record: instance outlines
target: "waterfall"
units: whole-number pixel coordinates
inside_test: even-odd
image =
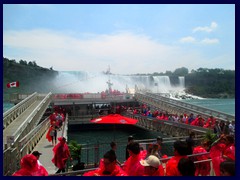
[[[179,77],[179,86],[172,86],[170,80],[168,76],[151,76],[145,75],[141,76],[133,75],[128,75],[106,74],[94,72],[74,71],[60,71],[58,77],[51,83],[52,93],[83,93],[87,92],[92,93],[96,93],[104,91],[108,88],[107,82],[110,78],[111,83],[113,83],[112,88],[113,90],[117,90],[122,92],[126,92],[126,85],[130,89],[135,89],[135,87],[142,90],[147,90],[156,93],[167,93],[175,90],[184,88],[184,77]]]
[[[184,76],[180,76],[178,77],[179,79],[179,87],[184,89],[185,87],[185,80]]]

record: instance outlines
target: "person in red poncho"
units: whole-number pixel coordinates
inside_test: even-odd
[[[104,154],[104,155],[103,159],[100,160],[100,164],[98,169],[91,171],[89,171],[83,174],[83,176],[127,176],[127,174],[123,171],[119,165],[117,165],[116,156],[115,152],[112,150],[109,151]]]
[[[66,139],[63,137],[59,137],[58,139],[60,142],[53,148],[54,156],[52,160],[52,161],[57,168],[59,168],[57,172],[55,173],[65,172],[66,163],[68,158],[72,159],[70,153],[68,146],[66,143]]]
[[[130,176],[142,176],[144,173],[144,167],[140,164],[140,160],[145,158],[146,154],[147,153],[141,153],[140,148],[140,146],[138,142],[133,142],[129,144],[128,144],[127,148],[130,156],[129,157],[125,162],[123,166],[123,170]]]
[[[23,158],[22,158],[20,163],[21,167],[20,170],[16,171],[13,175],[14,176],[42,176],[42,175],[39,171],[38,166],[37,159],[34,155],[30,154],[25,155]]]
[[[180,172],[179,171],[177,165],[178,167],[178,162],[179,162],[181,158],[187,158],[187,153],[188,147],[186,142],[185,141],[181,141],[177,140],[179,141],[175,141],[173,147],[174,145],[174,156],[170,159],[168,161],[166,165],[166,176],[181,176]]]
[[[235,161],[235,149],[234,140],[234,136],[232,135],[228,135],[224,138],[226,146],[224,150],[223,151],[223,158],[227,160],[231,160]]]
[[[210,165],[210,161],[205,161],[207,162],[203,162],[195,164],[196,166],[195,176],[199,176],[199,175],[203,176],[207,176],[210,175],[210,171],[211,169]],[[193,154],[205,153],[207,152],[205,148],[203,147],[207,147],[207,143],[205,142],[204,141],[203,146],[198,146],[193,149]],[[201,156],[196,156],[194,157],[194,161],[200,161],[209,159],[209,155],[199,155]]]
[[[226,147],[224,137],[226,136],[222,135],[221,136],[221,137],[211,144],[210,150],[209,153],[210,151],[210,156],[212,160],[213,168],[216,176],[220,176],[220,163],[224,161],[223,156],[222,158],[222,153],[225,148]]]
[[[52,125],[51,125],[46,135],[46,139],[50,142],[52,142],[52,145],[55,146],[56,145],[57,137],[57,128],[54,124]]]
[[[35,151],[31,153],[37,158],[38,167],[38,171],[40,175],[41,174],[43,176],[48,176],[48,173],[44,166],[41,164],[39,160],[40,156],[41,155],[43,154],[37,151]]]
[[[147,158],[148,159],[142,160],[140,162],[140,163],[143,167],[144,165],[144,176],[164,176],[164,170],[160,162],[159,158],[155,157],[157,156],[151,155]]]

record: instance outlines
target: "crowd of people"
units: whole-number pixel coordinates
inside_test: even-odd
[[[184,141],[176,140],[173,145],[174,155],[169,158],[166,154],[162,154],[162,146],[163,140],[161,137],[157,137],[155,142],[153,142],[145,149],[142,148],[139,143],[134,140],[133,136],[129,136],[126,148],[126,159],[122,164],[117,160],[116,149],[117,144],[114,142],[110,142],[111,149],[104,154],[103,158],[100,159],[98,168],[94,170],[84,173],[83,176],[209,176],[211,168],[209,159],[211,159],[213,167],[213,170],[216,176],[235,176],[235,126],[233,122],[228,122],[224,125],[211,116],[206,121],[200,116],[194,118],[192,113],[188,116],[185,114],[181,116],[174,116],[159,113],[155,110],[152,117],[156,117],[158,119],[170,120],[172,116],[172,121],[208,128],[212,128],[218,139],[213,143],[205,139],[200,145],[196,145],[194,132],[190,132],[189,137]],[[62,128],[62,124],[65,119],[65,113],[60,109],[55,109],[55,112],[50,117],[50,127],[47,133],[46,138],[53,144],[53,155],[52,162],[58,169],[55,173],[64,173],[66,170],[66,163],[68,159],[72,160],[70,152],[65,137],[57,137],[57,131]],[[41,153],[35,150],[32,154],[25,155],[21,160],[21,168],[12,175],[14,176],[47,176],[48,173],[39,160]],[[144,107],[142,113],[135,109],[134,108],[133,113],[141,113],[145,116],[149,116],[151,111]],[[188,157],[188,155],[200,154],[198,153],[203,153],[203,155],[193,156]],[[197,161],[200,163],[193,163]]]
[[[139,143],[135,141],[132,136],[128,136],[128,142],[126,146],[126,160],[121,164],[117,159],[116,150],[118,145],[114,142],[110,142],[111,149],[105,153],[102,159],[100,159],[99,166],[98,168],[84,173],[83,176],[209,176],[211,168],[209,159],[212,160],[213,169],[216,176],[235,176],[235,149],[234,136],[221,134],[223,135],[210,145],[207,140],[202,141],[201,145],[195,145],[194,140],[194,134],[190,133],[189,137],[184,141],[176,140],[173,145],[174,155],[171,157],[161,153],[162,139],[161,137],[157,137],[156,141],[150,144],[147,149],[143,149]],[[41,153],[35,150],[32,154],[25,155],[21,160],[21,169],[14,173],[13,176],[47,176],[48,173],[39,160]],[[68,159],[72,160],[68,146],[64,137],[59,137],[58,142],[53,149],[53,155],[52,162],[58,169],[55,173],[64,173],[66,168],[66,163]],[[190,155],[198,154],[203,152],[203,154],[196,156],[187,156]],[[188,151],[190,147],[192,151]],[[197,161],[199,163],[193,163]]]
[[[100,162],[99,167],[95,170],[84,173],[83,176],[209,176],[211,168],[210,163],[210,159],[212,159],[213,169],[216,176],[235,176],[235,153],[234,136],[222,134],[220,138],[211,144],[205,140],[199,145],[195,145],[194,140],[194,133],[191,132],[188,138],[184,141],[176,140],[173,145],[174,155],[169,158],[166,154],[162,155],[160,151],[162,143],[162,138],[158,137],[156,142],[154,142],[149,146],[147,150],[142,149],[139,143],[134,141],[134,137],[130,136],[128,138],[128,142],[126,148],[126,160],[121,166],[117,161],[117,157],[115,151],[111,150],[106,152]],[[198,154],[202,152],[202,155],[194,156],[187,156],[190,155]],[[197,163],[193,162],[201,161]]]
[[[162,112],[159,110],[151,110],[151,108],[144,104],[143,103],[140,107],[131,109],[133,113],[133,114],[137,114],[150,117],[155,118],[158,120],[165,120],[179,123],[183,123],[194,126],[199,126],[205,128],[213,129],[215,133],[219,135],[224,134],[229,134],[234,135],[235,133],[235,121],[226,121],[226,122],[222,120],[220,121],[215,118],[216,117],[211,116],[207,119],[204,119],[201,115],[197,115],[196,118],[193,113],[187,114],[170,114],[166,112]]]
[[[53,113],[49,116],[50,126],[46,135],[46,139],[50,142],[52,142],[52,144],[54,147],[57,143],[57,132],[61,130],[62,128],[63,123],[65,120],[65,109],[60,108],[56,106],[54,109],[54,113]]]

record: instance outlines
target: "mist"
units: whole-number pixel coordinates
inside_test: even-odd
[[[168,76],[140,76],[126,75],[106,74],[98,72],[71,71],[60,71],[57,77],[50,82],[51,86],[47,87],[52,93],[99,93],[108,89],[108,85],[107,83],[109,80],[112,84],[112,90],[117,90],[121,92],[126,92],[126,88],[132,91],[137,87],[140,90],[146,90],[150,91],[154,93],[168,93],[174,91],[183,91],[185,87],[184,86],[184,77],[179,77],[179,85],[171,85],[170,80]]]

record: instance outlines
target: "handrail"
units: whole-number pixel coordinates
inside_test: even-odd
[[[25,104],[25,102],[29,100],[33,97],[37,95],[37,92],[36,92],[31,95],[27,97],[11,108],[5,112],[4,112],[3,116],[5,119],[5,115],[6,116],[16,109],[17,108],[24,104]]]
[[[16,142],[22,133],[31,122],[40,109],[46,104],[46,100],[48,104],[49,103],[49,99],[50,99],[52,93],[51,92],[47,94],[47,95],[40,103],[26,119],[19,127],[15,132],[13,135],[14,137],[14,143]]]
[[[49,174],[49,176],[71,176],[76,175],[74,176],[80,175],[80,176],[84,174],[86,172],[98,169],[99,168],[90,168],[86,169],[74,171],[64,173],[56,174]],[[210,153],[208,152],[204,153],[201,153],[189,155],[186,156],[190,157],[195,157],[204,155],[208,155]],[[212,163],[212,159],[210,158],[206,160],[196,161],[194,161],[194,164],[203,163],[201,162],[206,162],[210,161],[210,163]],[[174,156],[171,156],[167,158],[161,158],[159,159],[162,163],[165,159],[165,161],[170,159]],[[212,165],[211,164],[210,176],[215,176],[214,172],[213,171]],[[124,164],[121,164],[121,168],[123,165]],[[166,176],[165,174],[164,176]]]
[[[27,145],[28,145],[29,141],[31,141],[34,137],[35,136],[40,132],[41,132],[41,129],[45,128],[44,131],[45,129],[44,134],[46,130],[47,130],[50,123],[49,121],[49,117],[46,118],[37,126],[26,135],[24,137],[19,140],[18,144],[19,144],[18,148],[19,148],[21,152],[23,148]]]
[[[34,93],[23,100],[16,105],[14,106],[3,114],[3,122],[4,128],[5,128],[10,125],[12,121],[13,121],[24,112],[24,110],[28,108],[33,103],[37,97],[37,93],[36,92]]]
[[[191,106],[191,108],[196,108],[201,110],[199,111],[205,112],[209,112],[207,111],[211,112],[206,114],[214,115],[213,113],[220,115],[222,115],[231,120],[235,120],[235,116],[222,112],[208,108],[196,105],[186,102],[179,101],[174,99],[168,98],[157,94],[147,93],[145,94],[148,94],[153,97],[158,97],[174,103],[175,106],[176,104],[182,107],[183,106]],[[222,118],[216,115],[214,116],[216,116],[220,119]],[[188,110],[188,107],[184,107],[182,108],[187,108]],[[224,120],[223,118],[222,120]]]
[[[179,101],[169,98],[159,95],[157,95],[149,93],[143,94],[144,93],[139,93],[135,95],[135,98],[138,99],[138,95],[141,95],[146,98],[150,98],[149,97],[156,101],[156,100],[160,101],[159,100],[165,103],[172,105],[172,106],[181,107],[181,109],[185,109],[190,112],[194,112],[198,114],[201,114],[207,117],[211,116],[212,114],[215,118],[216,117],[221,120],[226,121],[226,118],[231,121],[235,121],[235,116],[225,113],[210,109],[200,106],[195,105],[185,102]],[[224,117],[220,117],[220,115],[225,116],[225,119],[222,118]],[[186,106],[190,106],[192,108],[190,108]],[[209,114],[208,112],[209,110]],[[197,109],[199,110],[196,110]]]

